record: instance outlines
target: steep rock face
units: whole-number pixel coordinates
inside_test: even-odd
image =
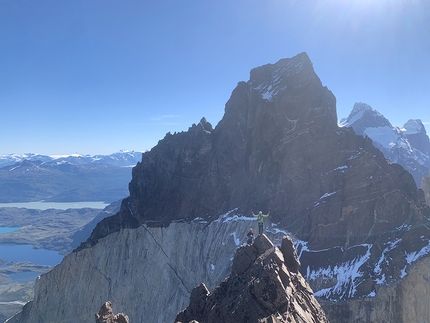
[[[374,299],[381,287],[404,279],[410,266],[430,251],[429,208],[425,203],[423,192],[417,188],[411,175],[402,166],[388,163],[381,152],[374,147],[371,140],[355,134],[352,129],[339,128],[336,123],[335,98],[317,77],[305,53],[254,69],[248,82],[240,82],[226,104],[225,115],[215,129],[204,119],[186,132],[166,136],[155,148],[143,154],[142,160],[133,170],[133,178],[129,186],[131,196],[124,200],[119,213],[100,222],[89,239],[52,271],[37,281],[34,302],[25,307],[21,317],[29,318],[12,322],[57,322],[67,318],[67,303],[82,309],[82,322],[92,315],[107,298],[121,311],[129,314],[131,322],[148,321],[173,321],[177,311],[184,308],[194,286],[204,281],[210,290],[229,274],[234,251],[245,238],[251,220],[241,221],[253,211],[270,211],[271,231],[287,232],[294,237],[302,265],[300,271],[320,299],[332,302],[368,297]],[[341,315],[338,322],[345,322]]]
[[[429,206],[430,204],[430,173],[429,176],[423,177],[422,182],[422,188],[424,192],[425,198],[426,201]]]
[[[328,322],[324,312],[315,298],[311,289],[298,271],[299,262],[291,241],[288,237],[284,237],[280,250],[274,246],[270,240],[264,235],[259,235],[253,245],[242,246],[237,251],[233,263],[232,271],[229,277],[225,280],[210,293],[204,283],[193,289],[191,294],[189,306],[177,315],[175,322],[187,323],[194,320],[200,323],[219,322],[231,323],[244,322]]]
[[[430,299],[430,257],[426,257],[416,262],[408,271],[408,275],[405,278],[390,285],[384,285],[379,287],[375,297],[371,297],[359,299],[354,299],[332,303],[330,302],[322,302],[323,307],[329,319],[333,322],[346,322],[365,323],[370,322],[379,323],[390,322],[394,323],[413,322],[418,322],[429,323],[430,321],[428,306]]]
[[[230,274],[235,249],[246,241],[246,234],[250,227],[257,227],[255,219],[242,217],[229,213],[210,223],[198,220],[187,223],[173,223],[167,227],[150,227],[143,225],[134,229],[124,228],[101,239],[93,246],[67,255],[62,262],[47,274],[41,275],[36,282],[34,300],[26,305],[21,313],[7,323],[27,322],[38,323],[67,321],[67,318],[75,317],[77,322],[94,323],[94,315],[106,299],[110,300],[116,311],[125,313],[129,316],[130,322],[173,322],[178,312],[186,307],[192,290],[203,281],[211,290]],[[275,235],[268,232],[270,239],[279,245],[284,234],[280,232]]]
[[[195,217],[210,219],[238,207],[243,214],[249,214],[254,208],[278,210],[272,214],[279,220],[289,215],[296,199],[302,193],[296,192],[294,182],[308,181],[309,169],[295,173],[299,167],[300,159],[304,159],[320,170],[327,165],[319,165],[319,154],[323,155],[326,148],[333,146],[325,140],[324,135],[334,135],[324,130],[336,128],[335,98],[329,90],[322,86],[307,55],[303,53],[291,59],[286,59],[254,69],[248,82],[240,82],[225,107],[225,115],[214,131],[205,120],[190,128],[188,132],[167,136],[149,152],[144,154],[142,161],[133,170],[133,179],[130,184],[130,204],[133,214],[142,222],[148,221],[167,222],[178,219],[191,219]],[[318,136],[318,142],[312,142]]]
[[[249,82],[239,82],[225,108],[225,115],[214,130],[204,119],[197,125],[193,125],[188,132],[165,136],[156,147],[143,155],[142,161],[133,170],[133,178],[130,184],[130,211],[139,222],[166,225],[172,221],[182,219],[188,220],[198,217],[210,220],[236,207],[241,214],[248,214],[254,210],[270,210],[273,221],[309,243],[309,248],[324,248],[372,242],[378,233],[388,231],[403,224],[406,212],[408,221],[419,221],[422,217],[421,204],[424,200],[422,194],[418,192],[411,176],[396,165],[389,165],[380,151],[374,148],[370,140],[357,136],[351,130],[338,128],[334,96],[319,80],[307,55],[303,53],[295,57],[252,69]]]

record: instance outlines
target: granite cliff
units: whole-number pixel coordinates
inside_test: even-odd
[[[429,210],[422,190],[418,189],[411,175],[400,165],[389,163],[369,139],[357,135],[350,129],[337,127],[336,98],[319,80],[307,55],[304,53],[253,69],[248,82],[239,82],[226,104],[224,117],[214,129],[204,118],[185,132],[166,135],[151,151],[144,153],[141,161],[133,169],[128,198],[124,200],[118,213],[101,221],[94,230],[91,237],[48,274],[42,275],[35,284],[35,298],[11,322],[58,322],[64,320],[71,304],[80,309],[80,321],[91,322],[94,313],[107,298],[121,311],[128,314],[131,322],[173,321],[176,313],[185,307],[194,287],[204,282],[211,291],[230,273],[235,249],[244,242],[247,230],[257,223],[248,215],[259,210],[271,212],[266,225],[266,233],[276,246],[285,234],[292,236],[302,265],[300,271],[309,283],[319,300],[325,302],[330,322],[345,322],[345,317],[338,313],[351,313],[347,322],[367,322],[355,307],[365,308],[366,301],[375,304],[383,289],[405,281],[414,266],[425,260],[430,249]],[[393,322],[401,316],[395,311],[386,314]],[[413,297],[413,288],[408,288],[404,297]],[[380,309],[370,305],[365,315]],[[429,313],[424,311],[416,315],[427,318]]]

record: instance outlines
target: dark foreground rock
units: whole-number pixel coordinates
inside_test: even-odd
[[[98,323],[129,323],[129,319],[128,316],[122,313],[116,314],[113,313],[111,301],[110,303],[109,301],[104,303],[100,310],[96,315],[95,313],[95,322]]]
[[[298,270],[300,263],[290,238],[284,237],[280,249],[274,246],[270,240],[264,235],[259,235],[253,245],[242,246],[237,250],[233,263],[231,275],[210,293],[204,284],[195,287],[191,294],[189,306],[177,315],[175,322],[188,323],[194,320],[201,323],[220,322],[228,323],[245,322],[328,322],[324,312],[315,298],[311,289]]]

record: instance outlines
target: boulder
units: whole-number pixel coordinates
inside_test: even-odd
[[[122,313],[116,314],[113,313],[112,307],[112,303],[108,301],[104,303],[97,314],[95,314],[95,322],[98,323],[129,323],[129,319],[128,316]]]

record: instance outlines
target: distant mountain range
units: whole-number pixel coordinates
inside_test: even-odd
[[[16,202],[47,201],[64,202],[97,201],[113,202],[128,196],[128,184],[131,179],[131,167],[137,164],[142,159],[142,153],[133,151],[122,151],[109,155],[85,155],[51,156],[32,154],[18,155],[14,154],[6,155],[0,155],[0,203]]]
[[[380,149],[386,158],[392,162],[400,164],[411,173],[418,187],[422,187],[422,178],[429,175],[430,167],[430,141],[423,124],[420,119],[410,119],[401,127],[393,126],[382,114],[375,110],[368,104],[359,102],[354,105],[353,109],[348,117],[343,119],[339,123],[339,127],[352,127],[355,133],[371,139],[376,148]]]
[[[0,155],[0,168],[12,165],[26,161],[41,161],[47,163],[58,163],[56,164],[69,163],[74,165],[95,164],[102,164],[121,167],[130,167],[136,165],[137,162],[141,160],[142,156],[142,152],[122,150],[121,151],[108,155],[83,155],[79,154],[63,155],[42,155],[33,153],[23,154],[10,154]]]

